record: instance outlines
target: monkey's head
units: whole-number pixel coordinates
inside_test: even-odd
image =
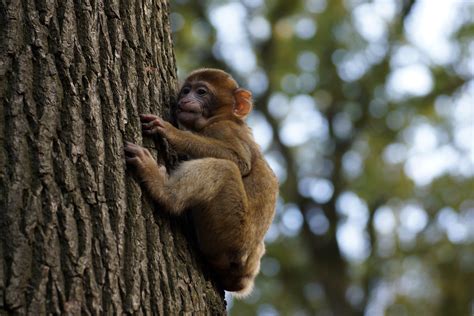
[[[234,79],[227,73],[221,70],[204,68],[194,71],[188,76],[183,85],[178,96],[177,113],[178,122],[186,128],[194,130],[200,130],[211,122],[217,119],[232,119],[243,120],[252,109],[252,96],[250,91],[240,88]]]

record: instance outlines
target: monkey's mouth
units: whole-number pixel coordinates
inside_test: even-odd
[[[177,109],[177,113],[178,115],[182,113],[197,114],[201,114],[202,112],[202,111],[195,109],[197,110],[193,109],[187,109],[185,110],[181,109]]]
[[[190,122],[194,121],[198,119],[202,116],[202,111],[197,110],[193,109],[181,110],[183,109],[178,109],[177,112],[177,118],[180,122],[184,123],[186,122]]]

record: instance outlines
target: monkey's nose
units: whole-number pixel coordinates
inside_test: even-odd
[[[178,104],[178,108],[181,110],[185,110],[188,106],[189,108],[189,103],[191,102],[187,101],[181,101]]]

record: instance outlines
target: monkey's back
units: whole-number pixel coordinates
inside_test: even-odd
[[[212,132],[215,137],[219,138],[227,143],[233,144],[233,148],[238,148],[242,156],[241,160],[246,162],[245,167],[241,169],[242,182],[247,195],[248,203],[247,215],[246,217],[250,219],[247,224],[253,238],[252,242],[257,244],[262,240],[270,225],[274,217],[276,202],[279,186],[277,178],[265,159],[258,144],[255,141],[251,129],[243,122],[229,120],[227,121],[221,121],[212,126],[226,133],[218,133]],[[222,125],[226,125],[224,129]]]
[[[247,177],[243,177],[244,186],[247,193],[250,217],[253,219],[252,224],[255,234],[256,241],[262,240],[270,225],[274,216],[277,196],[279,187],[277,178],[265,160],[261,152],[257,150],[252,166],[252,171]]]
[[[195,209],[194,214],[198,239],[202,251],[221,280],[224,289],[238,292],[242,294],[247,293],[251,288],[255,277],[259,270],[261,258],[265,251],[263,239],[273,219],[278,191],[278,183],[277,179],[254,140],[250,130],[245,124],[231,121],[219,121],[200,132],[204,135],[220,140],[222,145],[233,154],[224,158],[221,154],[205,159],[211,163],[206,164],[214,170],[202,171],[203,176],[211,173],[220,176],[209,181],[211,187],[220,181],[226,185],[217,185],[222,188],[215,200]],[[211,154],[219,152],[217,147]]]

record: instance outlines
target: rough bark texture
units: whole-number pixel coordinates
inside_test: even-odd
[[[142,143],[138,114],[145,112],[166,114],[175,94],[177,80],[168,20],[168,5],[166,0],[29,0],[17,1],[0,0],[0,314],[11,312],[38,314],[62,313],[81,314],[118,314],[127,313],[168,315],[173,314],[223,314],[225,310],[222,294],[215,287],[201,262],[186,221],[153,214],[152,207],[126,169],[123,158],[123,141],[128,140]],[[153,147],[152,141],[145,140],[146,145]]]

